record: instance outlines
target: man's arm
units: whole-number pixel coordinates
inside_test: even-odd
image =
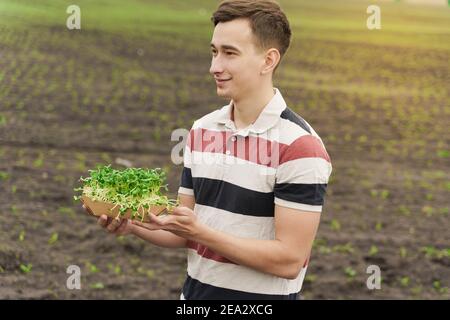
[[[172,248],[185,248],[186,246],[187,240],[172,233],[168,231],[162,230],[150,230],[142,227],[136,224],[131,224],[131,233],[136,236],[153,244],[161,247]],[[179,194],[178,197],[181,206],[189,207],[192,211],[194,209],[195,201],[194,196]]]
[[[192,239],[206,246],[218,254],[238,264],[246,266],[257,270],[284,278],[291,279],[295,279],[298,275],[309,256],[314,238],[316,234],[320,220],[320,213],[303,211],[275,205],[275,240],[257,240],[240,238],[203,226],[198,234],[197,239]]]
[[[146,228],[165,230],[196,243],[202,244],[218,254],[237,264],[246,266],[276,276],[289,279],[295,279],[304,265],[310,254],[312,244],[316,234],[320,220],[320,212],[310,212],[286,207],[275,204],[275,239],[269,240],[250,239],[237,237],[221,231],[216,230],[200,222],[192,210],[186,207],[177,207],[172,211],[172,215],[164,217],[152,216],[152,223],[146,224]]]

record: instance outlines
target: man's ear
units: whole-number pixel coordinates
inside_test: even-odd
[[[265,60],[263,68],[260,75],[264,75],[269,73],[273,71],[279,63],[281,58],[281,56],[277,48],[271,48],[266,52],[265,56]]]

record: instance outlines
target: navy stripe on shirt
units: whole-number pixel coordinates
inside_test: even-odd
[[[191,169],[186,167],[184,167],[182,171],[181,180],[181,187],[192,189],[193,188],[192,179]]]
[[[311,205],[323,205],[327,186],[327,184],[308,184],[286,183],[279,184],[275,184],[274,191],[276,197],[285,200],[293,202]]]
[[[193,177],[193,186],[195,197],[195,202],[198,204],[209,206],[235,213],[246,215],[266,217],[274,217],[274,193],[272,192],[265,193],[256,191],[241,187],[231,183],[221,180],[197,177]]]
[[[283,119],[288,120],[296,124],[302,128],[310,134],[311,134],[311,130],[309,126],[307,125],[306,121],[294,112],[289,108],[287,108],[281,113],[280,117]]]
[[[203,283],[187,275],[183,288],[183,295],[186,300],[298,300],[299,293],[295,293],[287,295],[279,295],[265,294],[253,293],[229,289],[222,288]]]

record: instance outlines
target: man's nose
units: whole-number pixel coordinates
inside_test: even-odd
[[[217,57],[213,57],[211,62],[210,73],[211,74],[213,75],[222,73],[223,71],[223,66],[221,62]]]

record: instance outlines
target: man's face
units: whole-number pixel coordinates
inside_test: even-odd
[[[265,61],[265,53],[256,46],[256,40],[251,29],[248,19],[237,19],[227,22],[218,24],[215,28],[211,43],[212,60],[210,72],[215,78],[217,89],[217,94],[223,98],[238,100],[250,92],[254,92],[259,87],[262,82],[263,78],[260,73],[263,69]]]

